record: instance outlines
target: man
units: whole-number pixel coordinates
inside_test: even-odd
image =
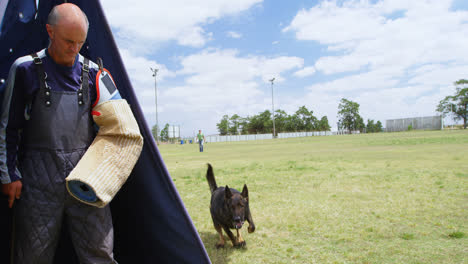
[[[63,221],[67,221],[71,238],[80,263],[116,263],[113,257],[113,228],[109,205],[103,208],[93,207],[80,202],[68,194],[65,184],[65,179],[70,173],[84,154],[96,135],[91,114],[92,105],[97,96],[95,80],[99,67],[81,56],[79,52],[86,39],[88,30],[88,21],[85,14],[75,5],[67,3],[55,6],[49,15],[46,27],[50,40],[49,47],[33,55],[20,58],[11,67],[5,94],[0,124],[0,176],[3,194],[7,194],[10,208],[15,204],[15,233],[13,257],[14,263],[52,263],[60,235],[60,231]]]
[[[203,152],[203,145],[205,140],[205,136],[202,133],[200,129],[199,132],[197,135],[199,146],[200,153],[201,152]]]

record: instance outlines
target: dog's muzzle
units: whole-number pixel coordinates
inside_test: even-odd
[[[242,221],[240,217],[235,217],[234,220],[234,227],[237,229],[241,229],[244,223],[244,221]]]

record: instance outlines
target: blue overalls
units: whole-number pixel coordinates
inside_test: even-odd
[[[111,215],[109,206],[102,208],[93,207],[82,203],[70,196],[66,189],[65,179],[80,160],[95,137],[91,112],[91,103],[88,84],[88,59],[83,63],[82,76],[82,84],[79,90],[74,92],[52,90],[48,87],[46,74],[43,69],[41,60],[37,55],[33,55],[40,81],[40,88],[31,105],[30,118],[23,129],[19,157],[19,169],[22,175],[23,189],[21,199],[16,202],[15,216],[14,263],[30,264],[35,263],[52,263],[59,239],[63,221],[67,221],[71,238],[80,263],[114,263],[113,254],[113,229]]]

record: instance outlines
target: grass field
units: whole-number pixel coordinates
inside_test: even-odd
[[[174,145],[160,145],[159,149],[176,186],[214,264],[231,263],[434,263],[468,263],[468,131],[439,131],[421,132],[410,132],[300,138],[205,144],[205,153],[198,153],[198,144]],[[254,234],[246,234],[247,221],[242,233],[248,245],[243,249],[233,249],[229,241],[225,249],[215,249],[218,237],[211,220],[209,210],[210,193],[205,177],[207,163],[212,163],[218,186],[227,185],[240,190],[245,182],[249,188],[251,210],[257,228]]]

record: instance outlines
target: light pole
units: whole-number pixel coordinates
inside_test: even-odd
[[[268,80],[271,82],[272,98],[272,111],[273,127],[273,138],[277,137],[276,136],[275,129],[275,125],[274,108],[274,104],[273,89],[273,85],[275,78],[270,79],[272,80]]]
[[[156,81],[157,73],[159,69],[156,68],[154,69],[150,67],[150,69],[153,73],[153,76],[155,80],[155,98],[156,116],[156,142],[158,146],[159,144],[159,133],[158,116],[157,99],[157,83]]]

